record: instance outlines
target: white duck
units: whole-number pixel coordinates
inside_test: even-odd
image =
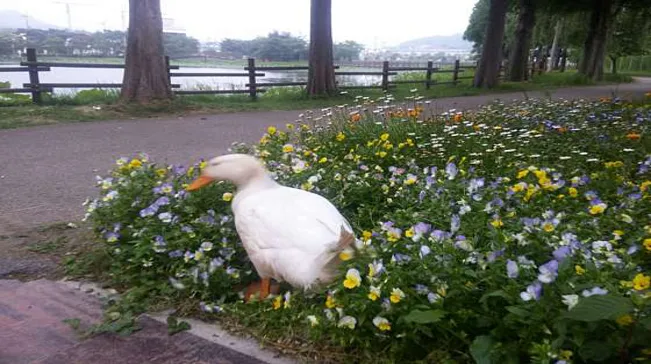
[[[241,154],[231,154],[213,158],[209,161],[199,177],[188,186],[188,191],[194,191],[215,181],[226,180],[235,184],[237,188],[232,204],[237,232],[260,278],[260,298],[264,299],[269,295],[271,277],[279,282],[286,282],[295,287],[308,289],[316,285],[331,282],[334,277],[336,265],[339,261],[338,254],[355,242],[355,236],[349,223],[331,203],[322,196],[303,190],[280,185],[270,177],[262,163],[252,156]]]

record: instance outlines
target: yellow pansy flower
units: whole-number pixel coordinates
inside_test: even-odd
[[[390,300],[393,303],[399,303],[405,296],[404,292],[400,289],[399,288],[395,288],[391,291]]]
[[[639,291],[643,290],[648,289],[651,284],[651,278],[650,276],[646,276],[642,273],[638,273],[634,278],[632,281],[633,283],[633,287],[634,289]]]
[[[361,277],[359,271],[356,269],[352,268],[347,271],[344,282],[343,283],[344,287],[348,289],[352,289],[360,286],[361,282]]]

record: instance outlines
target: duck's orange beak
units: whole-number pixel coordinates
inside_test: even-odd
[[[203,175],[201,175],[190,184],[186,189],[188,191],[194,191],[206,186],[213,182],[214,180],[213,178]]]

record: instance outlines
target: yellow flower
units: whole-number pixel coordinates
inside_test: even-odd
[[[545,171],[539,170],[535,170],[534,173],[539,180],[545,178],[547,178],[547,175]]]
[[[408,185],[412,185],[416,183],[417,181],[417,177],[413,176],[409,176],[404,182],[404,184]]]
[[[437,290],[437,292],[440,296],[445,297],[447,293],[447,288],[445,285],[440,287]]]
[[[373,319],[373,324],[381,331],[390,331],[391,329],[391,325],[389,321],[385,318],[381,317],[378,316]]]
[[[644,246],[646,250],[651,252],[651,238],[646,238],[643,243]]]
[[[277,132],[277,128],[273,126],[269,126],[267,129],[267,133],[272,136]]]
[[[194,258],[196,261],[200,261],[201,259],[204,255],[203,251],[199,250],[197,250],[194,254]]]
[[[410,238],[414,236],[414,230],[413,228],[409,228],[409,229],[405,231],[405,236],[408,238]]]
[[[399,288],[395,288],[391,291],[390,300],[393,303],[399,303],[405,296],[404,292],[400,289]]]
[[[325,306],[330,309],[336,307],[336,303],[335,300],[332,295],[328,295],[326,299]]]
[[[548,222],[547,222],[543,224],[543,230],[546,232],[551,232],[555,229],[553,224]]]
[[[651,181],[645,181],[640,184],[640,189],[643,193],[644,192],[651,186]]]
[[[575,271],[577,275],[581,275],[585,274],[585,269],[579,265],[575,265]]]
[[[633,286],[633,282],[631,281],[626,281],[622,280],[619,282],[622,287],[627,288],[632,288]]]
[[[229,192],[227,192],[222,195],[222,200],[228,202],[232,200],[233,196],[233,194]]]
[[[341,142],[342,141],[347,137],[341,132],[339,132],[336,137],[336,140]]]
[[[389,138],[389,134],[387,133],[385,133],[381,135],[380,138],[383,141],[387,141]]]
[[[569,195],[572,197],[577,197],[578,195],[578,190],[576,188],[572,187],[571,186],[568,190]]]
[[[405,143],[409,146],[414,146],[415,144],[413,140],[409,138],[407,138]]]
[[[559,358],[562,360],[569,361],[573,354],[573,352],[569,350],[562,350],[559,355]]]
[[[604,212],[607,206],[608,205],[602,204],[604,203],[600,203],[592,206],[591,206],[589,210],[590,214],[595,215],[600,214]]]
[[[360,286],[361,282],[361,277],[359,271],[356,269],[352,268],[347,271],[344,282],[343,283],[344,287],[348,289],[352,289]]]
[[[520,192],[527,188],[527,184],[523,182],[521,182],[511,187],[511,190],[516,193]]]
[[[519,179],[521,179],[525,177],[529,174],[529,171],[525,169],[526,170],[522,170],[518,172],[517,177]]]
[[[638,273],[634,278],[632,281],[633,283],[633,287],[634,289],[639,291],[643,290],[648,289],[651,284],[651,278],[650,276],[646,276],[642,273]]]
[[[282,149],[283,152],[286,153],[290,153],[294,151],[294,148],[292,144],[285,144]]]
[[[557,199],[558,199],[560,200],[565,198],[565,195],[561,194],[560,193],[557,197]]]
[[[269,142],[269,138],[267,134],[263,135],[259,141],[260,144],[263,145],[267,144]]]
[[[162,168],[160,169],[158,169],[155,171],[159,178],[160,178],[164,177],[167,172],[167,170]]]
[[[382,158],[384,158],[387,154],[387,152],[383,151],[381,151],[376,154]]]
[[[606,168],[619,168],[623,166],[624,164],[624,163],[620,161],[616,161],[614,162],[607,162],[604,164]]]
[[[138,168],[142,166],[142,162],[138,159],[134,159],[128,164],[129,168]]]
[[[394,242],[398,241],[401,237],[401,233],[400,231],[396,229],[397,230],[392,230],[388,232],[387,233],[387,240],[390,242]]]
[[[498,218],[491,221],[491,225],[496,228],[499,228],[503,226],[504,224],[500,218]]]
[[[628,314],[624,314],[626,315],[619,316],[616,320],[617,324],[621,326],[627,326],[633,323],[634,320],[632,316]]]
[[[368,240],[371,239],[372,235],[372,232],[365,230],[362,232],[362,236],[364,240]]]
[[[202,161],[201,163],[200,161],[199,168],[201,170],[202,170],[207,166],[207,162],[206,161]]]
[[[379,288],[374,286],[370,286],[370,291],[367,297],[371,300],[374,301],[375,301],[381,296],[381,292]]]
[[[339,255],[339,258],[343,261],[347,261],[353,258],[353,253],[352,249],[344,249],[346,250],[341,251]]]
[[[324,157],[320,158],[318,162],[321,163],[325,163],[329,160],[327,159],[329,158]]]
[[[280,309],[282,305],[282,296],[277,296],[273,301],[273,309],[276,310]]]

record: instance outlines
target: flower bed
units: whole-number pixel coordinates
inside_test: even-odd
[[[265,302],[243,303],[237,290],[257,277],[236,235],[229,204],[234,190],[229,183],[220,183],[190,194],[183,188],[200,173],[201,163],[189,167],[158,165],[141,156],[120,160],[109,178],[98,178],[102,198],[88,202],[88,216],[105,242],[111,258],[110,275],[115,285],[134,287],[183,300],[198,299],[202,310],[218,317],[236,318],[240,324],[254,326],[260,335],[275,339],[306,334],[304,343],[346,348],[347,361],[374,358],[443,362],[581,362],[649,358],[651,354],[651,221],[651,143],[648,135],[651,118],[651,105],[631,105],[616,101],[530,101],[509,105],[495,103],[468,114],[451,112],[427,118],[419,101],[412,101],[411,108],[393,106],[390,97],[376,102],[360,99],[360,106],[324,110],[325,116],[306,115],[283,131],[271,127],[256,146],[234,145],[233,150],[259,155],[281,183],[324,195],[332,201],[352,223],[358,235],[355,252],[343,254],[341,276],[324,291],[306,294],[288,291]]]

